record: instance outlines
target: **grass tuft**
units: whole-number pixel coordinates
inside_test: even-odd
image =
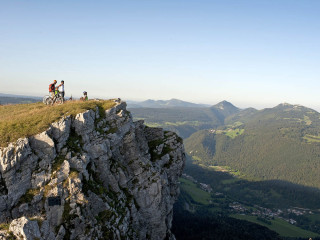
[[[31,203],[31,200],[32,202],[34,196],[40,193],[40,189],[30,189],[20,198],[19,203],[20,204],[27,203]]]
[[[10,231],[9,230],[10,224],[5,223],[1,223],[0,226],[0,230]]]

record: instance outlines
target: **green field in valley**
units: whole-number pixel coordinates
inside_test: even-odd
[[[274,219],[276,220],[269,220],[271,221],[271,225],[268,224],[261,221],[257,220],[257,217],[253,216],[243,215],[236,214],[238,215],[232,215],[230,216],[241,220],[245,220],[262,225],[269,228],[269,229],[274,231],[285,237],[297,237],[306,238],[319,237],[319,234],[314,233],[306,230],[304,230],[289,223],[281,219],[277,218]]]
[[[275,219],[270,219],[271,224],[269,224],[264,221],[259,220],[256,216],[240,214],[232,214],[226,207],[233,201],[225,195],[216,196],[215,193],[211,194],[201,189],[199,185],[188,179],[179,178],[181,190],[190,196],[194,202],[190,203],[195,207],[199,204],[200,205],[207,206],[209,211],[213,214],[220,212],[225,212],[228,216],[228,211],[230,217],[235,218],[240,220],[244,220],[264,226],[268,228],[273,231],[277,232],[281,237],[307,238],[305,239],[311,238],[320,237],[320,235],[316,233],[302,229],[302,228],[295,225],[291,224],[280,217],[276,217]],[[320,214],[313,214],[311,215],[305,215],[311,222],[316,223],[320,220]],[[235,184],[239,181],[242,181],[238,178],[232,178],[230,179],[222,180],[222,185],[229,184]],[[272,191],[269,193],[273,195],[278,195],[278,192]],[[227,168],[220,169],[219,165],[214,168],[219,168],[218,170],[226,171]],[[247,210],[248,209],[254,210],[252,207],[246,206]]]
[[[244,133],[244,129],[240,129],[239,128],[235,129],[230,129],[225,132],[225,136],[226,135],[231,138],[233,139],[238,136],[243,134]]]
[[[307,140],[308,143],[316,142],[320,142],[320,136],[316,136],[308,134],[302,138],[306,140]]]
[[[178,179],[181,183],[181,188],[182,188],[191,196],[194,201],[202,204],[206,205],[210,204],[211,196],[209,193],[201,189],[194,183],[190,180],[182,178]]]

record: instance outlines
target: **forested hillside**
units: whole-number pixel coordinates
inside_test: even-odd
[[[274,108],[261,110],[262,111],[249,110],[243,111],[226,119],[226,121],[229,125],[202,131],[195,133],[185,141],[185,146],[188,153],[192,155],[194,160],[201,164],[208,165],[213,165],[228,166],[241,172],[249,178],[269,180],[273,179],[284,180],[303,185],[316,187],[320,187],[320,145],[320,114],[313,110],[302,106],[285,104],[281,104]]]
[[[281,104],[273,108],[258,110],[251,108],[240,110],[226,102],[222,102],[210,108],[130,109],[136,119],[143,119],[151,126],[159,126],[176,131],[185,138],[184,142],[187,154],[191,155],[190,160],[185,169],[185,173],[199,181],[195,183],[185,179],[181,179],[181,196],[175,207],[173,229],[178,239],[253,239],[307,239],[311,237],[315,240],[320,232],[320,216],[319,212],[320,184],[320,114],[312,109],[297,105]],[[211,193],[200,192],[195,186],[201,182],[210,185],[212,189]],[[304,209],[302,215],[299,211],[293,214],[292,209]],[[261,228],[255,224],[264,226],[270,229]],[[277,232],[280,236],[274,235],[273,231]],[[262,232],[266,238],[259,236]],[[251,222],[245,222],[240,220],[246,220]]]

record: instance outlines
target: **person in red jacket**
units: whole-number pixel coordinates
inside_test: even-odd
[[[55,81],[53,83],[49,85],[49,95],[53,98],[55,94],[55,86],[57,82],[57,80],[53,80]]]

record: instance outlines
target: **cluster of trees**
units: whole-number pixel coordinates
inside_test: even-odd
[[[297,225],[302,228],[306,230],[307,230],[318,233],[320,234],[320,220],[315,220],[313,223],[308,217],[301,215],[303,216],[293,216],[292,214],[292,218],[295,218],[296,222],[297,220]]]

